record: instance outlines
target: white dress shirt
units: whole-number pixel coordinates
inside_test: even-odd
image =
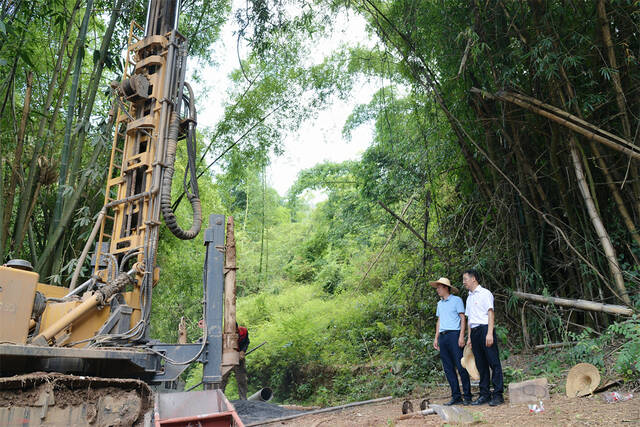
[[[481,325],[488,325],[488,310],[494,308],[494,298],[492,294],[489,290],[478,285],[474,291],[470,291],[466,303],[466,308],[465,313],[467,317],[470,328],[474,328]]]

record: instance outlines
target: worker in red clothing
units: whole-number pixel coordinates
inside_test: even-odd
[[[234,366],[233,368],[223,375],[221,386],[223,393],[225,389],[231,372],[234,370],[238,387],[239,398],[246,401],[247,397],[248,385],[245,358],[245,354],[248,348],[250,342],[247,328],[238,326],[236,321],[236,330],[238,334],[238,348],[235,350],[239,351],[239,364]]]

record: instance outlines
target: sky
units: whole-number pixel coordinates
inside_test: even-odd
[[[287,133],[282,144],[284,153],[279,156],[272,155],[271,164],[267,171],[269,185],[274,188],[281,196],[285,196],[290,186],[294,183],[299,172],[326,161],[337,162],[359,159],[370,143],[373,137],[372,124],[364,124],[352,132],[350,140],[346,141],[342,135],[343,125],[356,105],[369,102],[378,87],[368,83],[362,83],[347,101],[337,100],[314,118],[303,122],[298,132]],[[213,128],[222,116],[225,101],[227,101],[226,90],[230,83],[228,76],[231,71],[238,67],[238,59],[236,49],[236,38],[233,33],[237,26],[233,18],[224,25],[221,38],[214,46],[217,65],[202,72],[203,82],[199,89],[221,96],[208,96],[206,100],[198,105],[198,126]],[[368,46],[373,45],[366,30],[365,19],[352,13],[348,15],[341,15],[337,21],[330,38],[322,40],[315,46],[312,61],[319,63],[329,53],[345,43],[352,45],[360,44]],[[323,199],[322,193],[315,193],[312,198],[312,202],[317,202]],[[193,63],[189,66],[196,67],[201,65]],[[198,87],[193,88],[198,94]],[[235,8],[231,15],[235,15]]]

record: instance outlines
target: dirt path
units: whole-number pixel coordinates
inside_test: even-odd
[[[628,401],[611,404],[604,403],[601,395],[590,397],[571,399],[559,394],[553,394],[550,400],[544,402],[545,412],[530,415],[526,404],[510,405],[508,401],[503,405],[496,407],[485,405],[478,407],[465,407],[481,420],[482,425],[493,426],[582,426],[640,425],[640,395]],[[433,415],[405,420],[395,420],[402,415],[401,406],[404,399],[396,399],[379,404],[356,407],[332,413],[310,415],[284,422],[269,424],[274,426],[279,425],[318,427],[343,426],[439,426],[444,424],[437,415]],[[436,398],[444,395],[446,390],[439,390],[432,393],[432,403],[445,403],[449,398]],[[412,399],[414,410],[419,408],[421,399]]]

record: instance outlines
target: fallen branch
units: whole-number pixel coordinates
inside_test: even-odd
[[[551,304],[560,306],[576,308],[587,311],[593,311],[628,316],[634,315],[634,309],[625,306],[606,304],[590,301],[578,299],[568,299],[539,295],[515,291],[513,294],[517,297],[543,304]]]
[[[536,350],[548,349],[559,348],[568,346],[576,344],[573,342],[561,342],[559,343],[553,343],[537,345],[533,348]]]
[[[472,88],[471,92],[476,93],[491,99],[497,99],[503,101],[512,103],[534,113],[547,118],[582,135],[588,139],[608,146],[613,149],[617,150],[637,159],[640,159],[640,151],[633,143],[608,132],[565,111],[531,97],[516,93],[500,91],[495,94],[491,94],[481,89]]]

